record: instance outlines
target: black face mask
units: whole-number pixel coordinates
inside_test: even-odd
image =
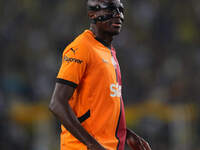
[[[95,24],[98,22],[103,22],[113,18],[118,14],[122,13],[123,15],[124,13],[124,8],[122,4],[118,6],[116,4],[112,3],[101,3],[101,4],[93,6],[88,6],[88,10],[94,11],[107,10],[108,12],[112,12],[110,13],[105,15],[99,16],[93,19],[91,19],[91,22]],[[124,21],[122,17],[121,19],[123,21]]]

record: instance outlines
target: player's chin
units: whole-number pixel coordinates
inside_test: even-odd
[[[117,35],[121,32],[121,28],[116,28],[111,30],[110,29],[110,34],[114,36]]]

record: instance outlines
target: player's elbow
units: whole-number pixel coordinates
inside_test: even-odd
[[[49,109],[52,113],[56,113],[56,107],[57,109],[56,104],[56,103],[54,99],[52,98],[49,104]]]

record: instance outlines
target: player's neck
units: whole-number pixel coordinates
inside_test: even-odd
[[[91,27],[90,28],[90,29],[93,33],[95,36],[95,38],[99,40],[104,42],[106,45],[106,46],[111,47],[112,39],[113,41],[113,36],[105,33],[106,32],[101,32],[95,28]]]

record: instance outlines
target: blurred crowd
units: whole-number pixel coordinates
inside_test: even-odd
[[[127,125],[139,134],[147,139],[154,150],[200,150],[199,142],[200,138],[200,114],[199,116],[200,81],[200,0],[123,0],[126,9],[124,26],[120,35],[115,38],[113,44],[116,49],[121,68],[123,83],[123,95],[126,107]],[[54,85],[57,72],[60,66],[62,51],[75,37],[89,27],[89,22],[85,5],[85,1],[77,0],[0,0],[0,46],[1,50],[0,59],[0,143],[1,150],[59,150],[59,122],[48,112],[48,106]]]

